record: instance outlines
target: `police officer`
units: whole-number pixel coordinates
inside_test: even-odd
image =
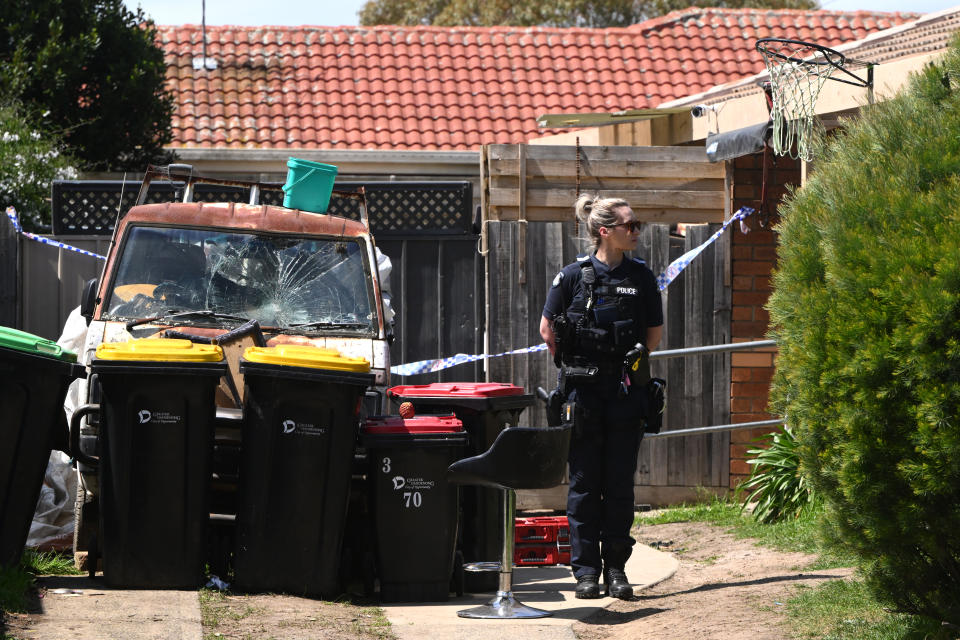
[[[584,194],[576,203],[576,215],[591,237],[595,251],[564,267],[556,276],[546,298],[539,330],[560,368],[560,390],[571,404],[575,420],[568,460],[570,475],[567,510],[571,531],[571,564],[576,581],[576,598],[599,598],[601,575],[607,595],[630,600],[634,593],[623,570],[635,542],[630,534],[634,516],[633,482],[647,401],[645,379],[629,374],[645,370],[647,353],[659,345],[663,323],[661,299],[653,273],[640,258],[626,259],[624,252],[635,250],[640,226],[627,201]]]

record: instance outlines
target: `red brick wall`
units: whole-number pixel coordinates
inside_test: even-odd
[[[766,202],[770,217],[767,225],[762,228],[756,215],[747,219],[751,230],[746,235],[735,229],[732,244],[732,342],[742,342],[767,339],[769,317],[764,307],[771,290],[770,276],[776,261],[777,234],[770,228],[777,222],[776,208],[786,192],[786,184],[800,184],[800,163],[787,157],[775,157],[775,166],[768,168]],[[741,423],[773,418],[767,411],[769,385],[774,369],[775,348],[760,351],[731,353],[731,423]],[[745,205],[757,209],[760,203],[763,172],[763,153],[739,158],[733,161],[733,212]],[[746,462],[747,450],[756,447],[755,439],[770,431],[770,427],[732,431],[730,447],[730,488],[734,487],[749,475],[750,469]]]

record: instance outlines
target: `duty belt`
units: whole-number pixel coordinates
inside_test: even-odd
[[[611,362],[589,363],[563,363],[562,368],[562,375],[573,378],[580,378],[603,377],[619,376],[623,374],[623,361],[618,362],[610,361]]]

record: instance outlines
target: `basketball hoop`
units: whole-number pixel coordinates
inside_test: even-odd
[[[774,153],[808,161],[812,159],[816,140],[822,132],[822,125],[816,117],[815,105],[820,91],[827,79],[872,89],[873,79],[873,65],[848,59],[841,53],[819,44],[796,40],[773,38],[764,38],[757,41],[756,49],[763,56],[770,78],[770,116],[773,124],[771,141]],[[866,74],[863,78],[853,73],[848,67],[857,65],[866,66]],[[834,76],[834,72],[840,72],[844,77]]]

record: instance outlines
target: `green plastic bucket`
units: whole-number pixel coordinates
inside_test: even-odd
[[[287,181],[282,188],[285,194],[283,205],[287,208],[296,209],[318,213],[323,213],[327,210],[337,171],[336,166],[290,157],[287,163],[288,169]]]

